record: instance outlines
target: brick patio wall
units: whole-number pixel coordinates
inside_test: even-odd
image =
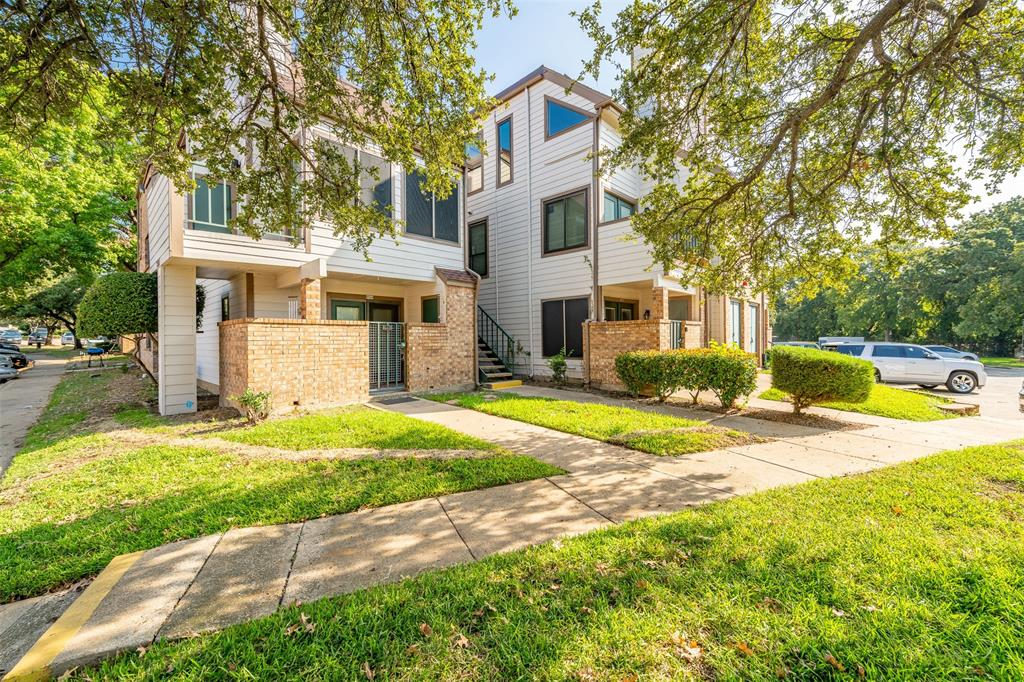
[[[584,327],[584,350],[589,353],[587,365],[587,381],[592,387],[604,390],[620,391],[626,389],[615,373],[615,358],[621,353],[639,350],[670,350],[672,346],[671,320],[636,320],[613,322],[587,322]],[[683,348],[701,348],[703,334],[701,322],[685,320],[683,331]]]
[[[445,286],[444,303],[444,323],[408,323],[406,331],[406,388],[411,392],[417,392],[442,389],[463,390],[473,388],[476,384],[476,287],[449,284]]]
[[[231,398],[251,388],[255,391],[271,391],[273,411],[283,411],[297,407],[328,407],[364,401],[369,395],[368,327],[367,322],[259,318],[231,320],[220,323],[220,405],[238,407]]]

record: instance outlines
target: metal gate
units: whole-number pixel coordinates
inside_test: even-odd
[[[405,333],[404,322],[378,322],[370,321],[369,326],[369,390],[399,389],[404,388],[405,368]]]

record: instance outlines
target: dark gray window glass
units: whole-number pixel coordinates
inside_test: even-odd
[[[382,158],[366,152],[361,152],[359,161],[363,168],[360,176],[361,188],[360,201],[365,205],[374,206],[384,215],[391,217],[390,207],[392,202],[392,184],[390,164]]]
[[[433,236],[432,196],[425,192],[422,187],[425,177],[416,172],[406,173],[405,209],[406,231],[409,233],[429,237]]]
[[[434,205],[435,215],[435,232],[434,236],[438,239],[454,242],[459,242],[458,230],[459,226],[459,202],[457,189],[453,189],[446,199],[435,199]]]
[[[863,353],[865,346],[863,345],[857,345],[843,344],[834,347],[835,352],[837,352],[848,355],[858,357]]]
[[[584,191],[569,196],[545,202],[544,220],[544,252],[548,253],[587,245],[587,225],[586,192]]]
[[[903,357],[902,347],[889,345],[880,345],[873,348],[872,357],[895,358]]]
[[[488,277],[488,256],[487,223],[484,221],[469,225],[469,268],[482,277]]]
[[[582,358],[582,324],[589,316],[589,303],[587,298],[558,300],[542,302],[542,353],[546,358],[558,354],[561,349],[565,347],[568,357]]]

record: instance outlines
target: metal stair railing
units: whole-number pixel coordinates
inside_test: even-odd
[[[515,341],[483,308],[477,305],[477,332],[479,341],[485,344],[498,358],[510,374],[515,375],[516,369],[516,345]],[[482,382],[486,379],[482,370],[479,374]]]

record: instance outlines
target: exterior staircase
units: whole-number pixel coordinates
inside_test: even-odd
[[[484,389],[497,390],[511,388],[522,385],[522,381],[515,378],[516,370],[516,356],[521,350],[513,338],[482,308],[478,306],[477,313],[478,353],[479,383]]]

